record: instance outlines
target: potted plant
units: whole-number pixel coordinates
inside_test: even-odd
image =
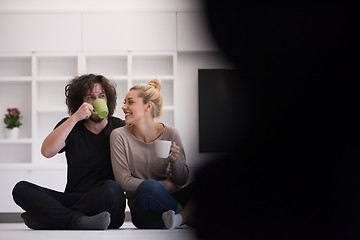
[[[19,133],[19,128],[22,124],[20,120],[22,119],[22,117],[21,113],[18,108],[8,108],[4,118],[4,122],[6,126],[5,131],[6,137],[9,138],[13,139],[18,137]]]

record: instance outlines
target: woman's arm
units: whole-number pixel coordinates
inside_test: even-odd
[[[91,114],[91,110],[93,109],[92,104],[84,102],[78,110],[63,123],[55,129],[47,136],[42,145],[41,150],[42,155],[47,158],[50,158],[56,155],[65,145],[65,141],[71,131],[77,122],[85,119],[89,118]]]
[[[131,173],[127,157],[123,140],[120,136],[116,129],[111,132],[110,138],[110,143],[111,159],[113,171],[116,182],[118,182],[124,191],[135,192],[138,186],[144,181],[143,179],[135,178]]]
[[[183,145],[182,144],[180,137],[177,131],[178,130],[176,130],[171,148],[172,153],[169,157],[171,173],[171,177],[174,182],[178,185],[180,186],[185,185],[187,181],[189,176],[189,169],[186,163],[186,157]]]

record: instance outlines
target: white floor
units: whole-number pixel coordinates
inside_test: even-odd
[[[129,240],[137,240],[141,239],[154,240],[169,240],[167,239],[176,240],[196,240],[195,230],[187,227],[182,227],[178,229],[170,230],[162,229],[164,230],[139,230],[134,227],[131,222],[125,222],[122,227],[116,230],[96,231],[79,231],[81,230],[73,231],[38,231],[32,230],[26,227],[26,225],[22,223],[0,223],[0,240],[52,240],[65,239],[69,240],[73,239],[82,240],[111,240],[113,239],[120,240],[124,239]]]

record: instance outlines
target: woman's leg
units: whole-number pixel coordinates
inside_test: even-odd
[[[173,210],[176,211],[178,207],[178,203],[164,187],[160,183],[152,179],[148,179],[150,180],[146,180],[139,185],[135,193],[134,198],[133,205],[131,208],[131,212],[133,224],[138,228],[143,229],[160,229],[164,227],[164,225],[161,214],[169,210]]]
[[[83,215],[79,212],[73,211],[67,207],[76,202],[77,198],[74,196],[38,186],[34,184],[25,181],[21,181],[15,185],[12,193],[14,201],[17,204],[27,212],[22,215],[25,222],[30,228],[37,229],[76,229],[78,219]]]
[[[167,211],[162,214],[162,218],[166,229],[174,229],[184,224],[185,224],[191,227],[195,227],[196,223],[194,215],[194,205],[193,200],[190,200],[185,206],[184,208],[177,213],[176,213],[172,210]]]
[[[184,208],[177,212],[170,210],[162,214],[162,218],[166,228],[169,229],[173,229],[178,227],[181,225],[185,224],[189,226],[194,227],[196,226],[196,222],[194,216],[194,202],[192,199],[193,188],[193,184],[191,184],[171,194],[182,206]]]
[[[118,183],[113,180],[107,180],[100,183],[96,186],[90,191],[84,194],[81,198],[77,203],[70,208],[76,210],[77,210],[83,213],[88,216],[92,216],[104,212],[109,212],[111,221],[108,228],[113,229],[119,228],[123,224],[125,217],[126,198],[125,197],[124,192]]]

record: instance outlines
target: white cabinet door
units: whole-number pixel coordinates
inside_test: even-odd
[[[187,13],[177,13],[177,33],[178,51],[218,51],[213,41],[213,38],[208,28],[204,13],[195,12]]]
[[[86,51],[172,51],[176,50],[176,13],[135,13],[85,13],[83,17],[83,50]]]
[[[47,51],[81,51],[81,14],[70,13],[66,14],[54,13],[50,14],[40,13],[32,13],[30,14],[0,14],[0,52],[25,52],[34,51],[38,52]]]

